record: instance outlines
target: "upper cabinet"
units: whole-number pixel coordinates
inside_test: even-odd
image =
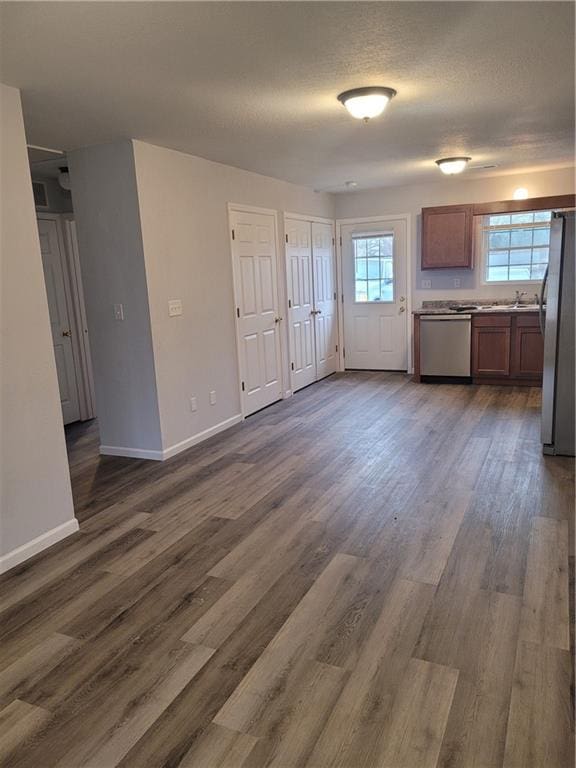
[[[421,269],[473,268],[473,205],[455,205],[422,209],[422,252]]]

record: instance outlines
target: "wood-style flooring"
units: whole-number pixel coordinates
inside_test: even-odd
[[[69,431],[70,464],[80,532],[0,579],[0,757],[9,768],[156,768],[293,768],[570,768],[574,765],[569,567],[573,550],[573,462],[541,455],[539,439],[539,389],[417,384],[398,374],[350,373],[329,378],[256,415],[223,434],[162,464],[98,456],[95,425],[77,425]]]

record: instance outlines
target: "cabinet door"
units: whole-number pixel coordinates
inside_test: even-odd
[[[473,209],[471,205],[447,206],[422,209],[422,250],[421,269],[456,268],[470,268],[474,265],[472,260],[473,250]]]
[[[510,373],[511,326],[486,325],[473,327],[472,340],[472,376],[477,377],[508,377]]]
[[[537,316],[519,316],[514,318],[514,327],[512,351],[511,375],[516,378],[541,379],[543,370],[543,340],[540,330]]]

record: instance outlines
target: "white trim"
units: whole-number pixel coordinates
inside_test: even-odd
[[[241,204],[237,203],[228,203],[227,205],[229,213],[231,211],[247,212],[263,214],[272,215],[276,217],[278,212],[277,209],[272,209]]]
[[[343,356],[344,344],[344,323],[342,253],[342,226],[357,224],[404,220],[406,225],[406,308],[407,373],[412,374],[414,369],[412,355],[413,342],[412,313],[412,295],[413,291],[412,282],[412,214],[407,213],[387,214],[381,216],[359,217],[336,219],[337,278],[339,285],[338,295],[339,299],[339,306],[342,310],[339,314],[339,371],[345,371],[345,360]]]
[[[99,453],[103,455],[152,460],[161,461],[163,460],[163,450],[152,450],[118,446],[100,445],[99,449]]]
[[[329,224],[334,225],[334,219],[323,217],[306,214],[296,213],[291,212],[283,211],[284,218],[294,219],[304,221],[320,223]]]
[[[115,456],[158,461],[164,461],[207,439],[239,423],[244,419],[241,413],[236,415],[171,446],[165,449],[157,450],[142,449],[119,446],[100,445],[99,452],[103,455]]]
[[[0,573],[4,573],[79,530],[79,524],[77,518],[72,519],[46,532],[0,557]]]
[[[163,450],[162,455],[163,460],[167,459],[225,430],[230,428],[243,421],[243,414],[237,414],[217,424]]]

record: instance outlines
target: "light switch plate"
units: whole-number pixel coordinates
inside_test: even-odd
[[[461,286],[461,280],[458,278],[457,278],[453,280],[454,288],[460,288]]]
[[[422,289],[430,289],[431,287],[431,280],[423,280],[422,279],[421,284]]]
[[[192,396],[191,398],[190,396],[190,408],[191,412],[196,412],[197,410],[197,400],[196,396]]]
[[[182,307],[182,301],[179,299],[173,299],[168,301],[168,312],[170,317],[178,316],[182,315],[183,310]]]
[[[209,394],[209,401],[211,405],[215,405],[216,403],[216,391],[212,390]]]
[[[114,316],[115,320],[122,321],[124,320],[124,317],[123,304],[119,303],[121,304],[114,304]]]

